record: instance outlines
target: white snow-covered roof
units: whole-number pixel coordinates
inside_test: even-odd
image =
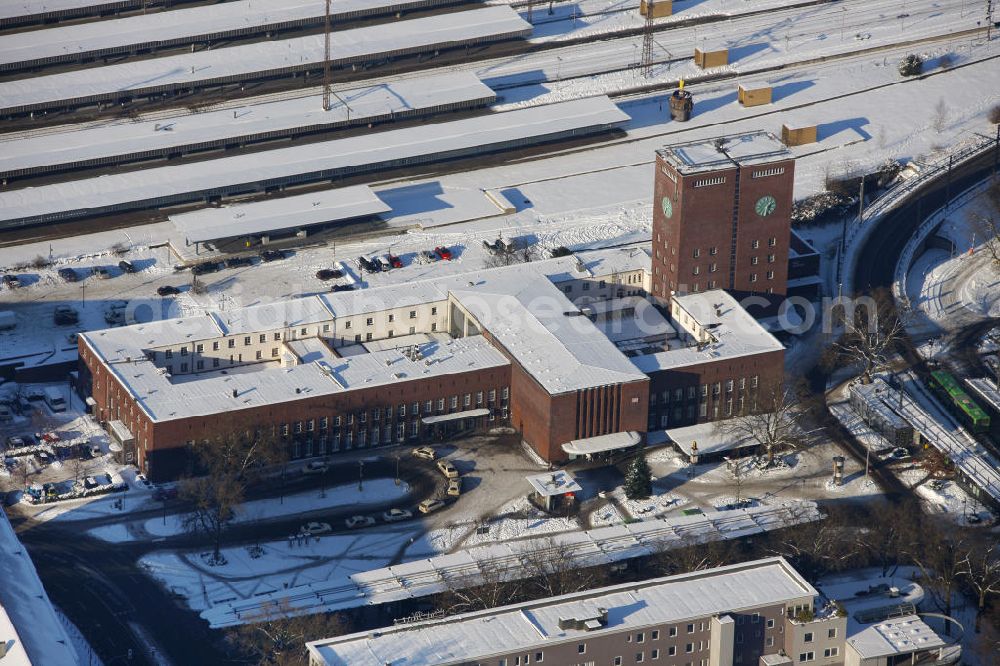
[[[69,55],[78,55],[111,48],[168,42],[189,37],[201,37],[248,31],[253,28],[320,18],[324,16],[326,3],[316,0],[244,0],[220,4],[174,10],[6,35],[0,42],[0,64],[23,62]],[[426,4],[426,0],[338,0],[331,4],[331,20],[336,21],[353,14],[368,13],[377,8],[405,11],[409,6]],[[99,0],[47,0],[35,2],[16,2],[8,0],[9,8],[0,11],[0,16],[31,15],[54,11],[57,5],[93,6],[101,4]],[[19,12],[18,5],[25,8]]]
[[[748,446],[760,445],[758,441],[747,435],[735,434],[726,430],[726,421],[717,421],[676,428],[672,428],[664,431],[667,438],[672,442],[686,455],[691,455],[695,453],[691,447],[692,443],[697,442],[697,455],[704,455],[714,454]]]
[[[593,590],[435,620],[395,626],[308,643],[312,661],[330,666],[383,666],[390,663],[451,665],[532,648],[539,648],[601,635],[606,632],[620,632],[766,606],[815,596],[815,590],[781,558],[770,558],[752,562]],[[599,617],[599,608],[607,609],[607,621],[594,629],[560,628],[560,619]]]
[[[571,455],[581,455],[594,454],[627,448],[641,444],[642,438],[639,433],[632,431],[605,434],[588,438],[575,440],[562,444],[563,451]]]
[[[563,495],[569,493],[575,493],[579,492],[583,489],[571,474],[565,470],[556,470],[556,471],[530,475],[525,477],[528,482],[539,495],[546,497]]]
[[[276,41],[263,41],[230,47],[135,61],[0,83],[0,109],[14,109],[107,95],[116,95],[133,90],[161,89],[223,79],[236,80],[258,72],[301,67],[323,62],[325,56],[323,35],[313,35]],[[489,7],[338,31],[331,43],[331,61],[338,65],[349,62],[374,60],[389,55],[491,40],[530,32],[531,26],[507,5]]]
[[[966,382],[976,395],[990,405],[994,411],[1000,412],[1000,391],[997,387],[997,380],[993,378],[984,378],[969,378],[965,380]]]
[[[945,641],[939,636],[922,620],[917,615],[910,615],[873,625],[847,639],[847,645],[865,659],[909,654],[938,647],[945,645]]]
[[[667,146],[657,150],[657,153],[680,173],[687,174],[726,168],[761,164],[792,159],[792,155],[780,140],[768,131],[758,131],[749,133],[699,140]]]
[[[5,513],[0,510],[0,610],[0,640],[9,643],[9,651],[2,660],[4,666],[12,665],[17,666],[75,665],[79,662],[73,644],[48,597],[27,551],[17,537]]]
[[[121,380],[150,419],[159,422],[228,412],[341,393],[355,389],[392,385],[398,382],[426,377],[437,377],[509,365],[509,361],[479,335],[420,346],[420,359],[411,358],[396,349],[341,358],[318,360],[289,367],[277,367],[270,363],[244,367],[223,374],[219,371],[169,377],[148,359],[111,365],[110,369]]]
[[[272,136],[302,128],[320,127],[381,117],[460,104],[488,103],[495,99],[494,92],[469,71],[450,74],[404,79],[373,86],[340,90],[337,95],[348,102],[348,107],[335,98],[329,112],[322,109],[322,92],[294,98],[214,111],[193,112],[155,121],[134,122],[129,120],[84,127],[70,125],[15,134],[13,140],[0,135],[0,173],[13,173],[59,165],[68,165],[119,156],[139,155],[153,151],[220,145],[246,137]]]
[[[377,165],[393,164],[432,156],[590,128],[614,125],[629,118],[605,96],[600,96],[441,123],[430,124],[250,154],[227,157],[181,165],[150,168],[136,171],[0,192],[0,221],[100,209],[253,183],[258,183],[300,175]]]
[[[548,278],[528,276],[522,271],[491,271],[482,273],[478,280],[456,280],[448,286],[451,294],[534,379],[553,395],[601,385],[643,381],[647,379],[588,318],[579,311]]]
[[[785,347],[738,304],[732,296],[721,290],[714,290],[673,297],[672,318],[680,334],[690,346],[634,357],[630,360],[646,374],[702,363],[768,352],[783,351]],[[695,335],[694,330],[703,330],[706,337]],[[699,347],[697,343],[699,339],[705,342]]]
[[[189,242],[200,242],[307,227],[313,225],[345,220],[382,213],[391,210],[366,184],[314,192],[302,195],[215,208],[210,207],[187,213],[170,216],[170,220]]]
[[[7,0],[0,4],[0,18],[6,18],[37,15],[58,12],[80,8],[97,7],[118,2],[120,0]]]

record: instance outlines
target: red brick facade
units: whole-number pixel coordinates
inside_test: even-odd
[[[782,295],[786,292],[794,165],[791,159],[758,166],[738,166],[732,164],[713,170],[687,174],[680,173],[658,153],[654,182],[652,286],[654,296],[665,302],[672,292],[688,293],[720,288],[738,295],[754,293]]]
[[[784,350],[774,351],[656,372],[650,374],[648,425],[650,430],[678,427],[727,418],[756,409],[758,400],[765,399],[767,394],[773,387],[782,385],[784,371]]]

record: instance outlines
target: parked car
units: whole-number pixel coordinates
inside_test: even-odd
[[[415,457],[431,460],[436,460],[436,453],[435,449],[429,446],[422,446],[412,450],[411,454]]]
[[[375,272],[381,272],[389,270],[388,264],[384,264],[378,256],[374,256],[370,258],[370,262],[373,267]]]
[[[286,255],[284,251],[278,250],[265,250],[260,253],[260,258],[265,262],[271,262],[285,259]]]
[[[118,262],[118,268],[124,272],[122,273],[132,274],[137,272],[135,265],[131,262],[126,260],[122,260]]]
[[[252,257],[244,256],[242,257],[232,257],[225,260],[225,266],[228,268],[233,268],[251,266],[253,265]]]
[[[316,535],[328,533],[332,531],[332,527],[327,523],[321,522],[310,522],[305,524],[301,528],[301,533],[312,536],[312,535]]]
[[[328,466],[325,462],[319,461],[311,461],[305,465],[302,471],[305,474],[325,474],[328,470]]]
[[[459,472],[450,461],[444,460],[440,460],[436,463],[438,468],[448,479],[459,478]]]
[[[147,488],[151,488],[152,486],[148,480],[144,475],[140,473],[135,476],[136,484],[139,487]]]
[[[66,267],[58,269],[57,273],[60,278],[67,282],[74,282],[78,281],[78,276],[75,270],[71,268]]]
[[[421,263],[432,263],[438,261],[440,258],[436,253],[428,250],[423,250],[418,255],[421,259]]]
[[[52,461],[52,457],[45,451],[38,451],[34,454],[38,462],[43,465],[49,465]]]
[[[431,513],[444,507],[445,503],[439,499],[427,499],[420,502],[417,509],[422,513],[427,514]]]
[[[206,262],[194,265],[191,268],[192,274],[196,275],[200,275],[217,272],[219,269],[219,264],[215,262]]]
[[[157,487],[153,493],[153,499],[156,501],[165,502],[171,500],[177,499],[178,495],[178,491],[176,487]]]
[[[399,256],[389,253],[387,256],[390,263],[393,268],[403,268],[403,263]]]
[[[453,257],[452,253],[449,248],[442,246],[434,248],[434,252],[441,258],[450,261]]]
[[[23,447],[28,445],[23,437],[19,436],[10,436],[6,438],[6,449],[14,449]]]
[[[369,516],[355,515],[345,520],[345,524],[347,528],[351,529],[370,526],[375,524],[375,519]]]
[[[3,285],[9,289],[17,288],[21,286],[21,282],[17,276],[12,274],[7,274],[2,277]]]
[[[9,407],[5,405],[0,405],[0,422],[5,422],[13,420],[13,413]]]
[[[179,289],[173,286],[166,285],[157,288],[157,293],[159,296],[164,297],[171,295],[176,295],[180,293]]]
[[[79,323],[79,316],[77,311],[72,307],[64,305],[57,305],[54,311],[54,323],[59,326],[72,325]]]
[[[462,489],[462,480],[459,476],[459,478],[453,478],[449,479],[447,491],[447,495],[457,497],[461,495]]]
[[[96,487],[100,485],[97,480],[93,477],[86,477],[83,481],[83,485],[85,489],[91,489]]]
[[[392,508],[382,514],[382,517],[385,522],[396,522],[412,518],[412,514],[409,510],[394,508]]]
[[[351,291],[355,289],[355,286],[352,284],[336,284],[331,288],[331,292],[336,292]]]
[[[320,269],[316,274],[316,278],[324,281],[343,277],[343,272],[339,270],[335,269]]]
[[[99,279],[110,279],[112,276],[110,272],[106,267],[100,266],[94,266],[91,270],[91,274]]]
[[[379,262],[382,266],[383,270],[388,271],[396,267],[392,262],[391,255],[385,254],[378,257]]]
[[[364,271],[371,272],[378,272],[379,268],[370,260],[364,256],[359,256],[357,259],[358,264],[360,269]]]

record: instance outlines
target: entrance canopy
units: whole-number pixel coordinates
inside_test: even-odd
[[[636,431],[628,431],[598,436],[590,438],[570,441],[562,445],[563,450],[570,455],[580,456],[624,449],[636,446],[641,442],[641,436]]]
[[[111,420],[108,425],[109,430],[115,441],[123,445],[132,443],[133,439],[133,435],[125,424],[119,420]]]
[[[421,419],[424,424],[432,424],[462,419],[479,417],[489,415],[490,411],[487,407],[447,414],[424,417]]]

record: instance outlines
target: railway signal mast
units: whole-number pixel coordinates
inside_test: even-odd
[[[648,78],[652,73],[653,47],[653,38],[654,34],[653,25],[654,10],[655,0],[647,0],[646,5],[646,11],[640,67],[644,76]]]
[[[347,120],[350,120],[350,106],[338,95],[333,90],[331,64],[331,4],[332,0],[325,0],[324,35],[324,59],[323,82],[323,93],[322,106],[324,111],[330,111],[332,107],[331,98],[335,96],[340,103],[344,106],[347,116]]]

